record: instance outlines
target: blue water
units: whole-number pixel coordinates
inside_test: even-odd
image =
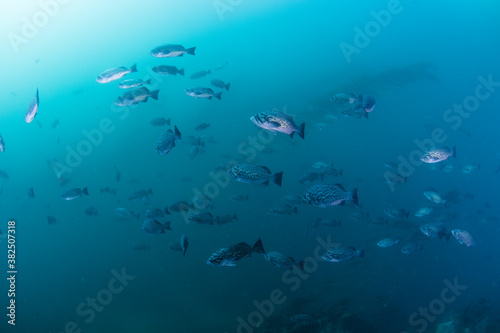
[[[272,1],[218,0],[152,1],[45,1],[6,2],[0,15],[2,79],[0,94],[0,133],[6,148],[0,155],[0,169],[10,176],[0,178],[0,245],[2,262],[1,305],[7,315],[10,299],[16,299],[15,327],[3,313],[0,332],[435,332],[442,322],[455,328],[443,332],[500,332],[498,305],[500,214],[498,207],[498,107],[500,100],[499,4],[489,1],[478,3],[442,1]],[[158,220],[171,222],[172,231],[151,237],[141,230],[145,210],[183,200],[191,203],[196,196],[211,200],[210,206],[197,209],[215,215],[237,214],[238,219],[222,226],[187,223],[187,214],[173,213]],[[267,212],[288,194],[303,196],[312,185],[339,183],[349,191],[358,188],[360,208],[347,205],[324,208],[300,204],[296,215],[272,216]],[[251,245],[260,237],[265,249],[306,261],[304,271],[274,267],[259,252],[237,262],[236,267],[216,267],[205,264],[210,255],[220,248],[243,241]],[[116,87],[121,80],[100,84],[94,79],[106,69],[137,64],[138,72],[126,75],[123,79],[152,79],[150,90],[160,89],[159,98],[125,108],[112,103],[126,91]],[[230,180],[223,169],[234,162],[267,166],[273,173],[283,171],[283,186],[246,184]],[[259,129],[249,119],[253,114],[274,109],[290,114],[298,125],[305,121],[305,139]],[[367,119],[347,116],[330,99],[337,92],[376,96],[376,106]],[[410,160],[424,152],[417,142],[429,142],[436,128],[444,138],[436,146],[456,147],[457,157],[432,165]],[[459,244],[452,235],[449,240],[426,237],[418,227],[441,219],[448,232],[456,228],[470,231],[478,245],[469,247]],[[329,239],[332,244],[366,249],[364,257],[331,264],[318,258],[325,250],[320,244]],[[8,296],[7,231],[10,220],[16,221],[16,298]],[[183,92],[193,86],[211,87],[212,78],[232,83],[219,100],[194,99]],[[196,54],[175,58],[152,58],[150,50],[165,43],[196,47]],[[158,136],[177,125],[184,139],[163,157],[154,152]],[[298,182],[319,161],[331,163],[344,174],[308,183]],[[40,99],[38,114],[29,125],[22,118],[38,87]],[[185,76],[160,76],[151,69],[162,64],[185,68]],[[69,189],[88,186],[89,195],[67,202],[60,196]],[[169,247],[185,233],[190,244],[185,257]],[[383,211],[390,206],[409,210],[409,219],[391,219]],[[422,193],[431,188],[448,200],[447,205],[432,204]],[[119,206],[140,214],[140,219],[121,219],[113,210]],[[202,134],[204,143],[195,159],[189,158],[192,140]],[[383,182],[386,172],[407,177],[406,183],[389,185]],[[411,254],[401,254],[401,248],[412,240],[423,244],[423,249]],[[340,220],[341,227],[312,226],[319,217]],[[392,248],[379,248],[376,243],[387,236],[401,241]],[[144,200],[128,200],[135,191],[151,189],[154,193]],[[171,118],[171,126],[155,127],[149,123],[155,117]],[[290,319],[296,314],[312,315],[313,323],[296,323]],[[415,217],[415,212],[426,205],[437,211],[428,217]],[[211,74],[199,79],[189,79],[194,72],[211,69]],[[249,201],[235,202],[227,199],[235,194],[248,195]],[[83,213],[88,206],[96,207],[98,217]],[[465,165],[481,166],[467,174],[462,170]],[[397,163],[398,171],[383,166],[386,161]],[[462,113],[447,111],[465,103]],[[211,124],[203,131],[194,130],[201,123]],[[56,217],[57,223],[49,224],[46,216]],[[449,283],[462,286],[453,293]],[[60,185],[57,174],[70,183]],[[109,186],[116,194],[100,191]],[[444,164],[454,169],[444,173]],[[33,187],[34,199],[27,194]]]

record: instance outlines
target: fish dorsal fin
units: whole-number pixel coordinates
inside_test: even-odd
[[[266,172],[271,173],[270,169],[268,167],[264,166],[258,166],[261,168],[266,171]]]
[[[343,191],[346,191],[344,187],[340,184],[335,184],[333,185],[339,188]]]

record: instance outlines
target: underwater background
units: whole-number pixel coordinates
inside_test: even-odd
[[[16,220],[15,237],[16,254],[15,327],[3,313],[0,332],[398,332],[500,332],[499,308],[500,240],[498,117],[500,98],[500,5],[493,1],[258,1],[254,0],[114,1],[43,0],[39,1],[3,1],[0,16],[2,79],[0,93],[0,133],[4,148],[0,155],[0,248],[2,309],[9,314],[8,221]],[[242,242],[252,245],[260,238],[266,252],[277,251],[305,266],[276,267],[259,252],[236,262],[236,267],[217,267],[206,263],[215,251]],[[282,199],[287,196],[301,197],[316,184],[340,184],[349,193],[356,188],[360,207],[348,203],[327,208]],[[305,123],[304,138],[266,131],[249,121],[256,113],[275,110],[291,115],[297,125]],[[229,178],[226,171],[235,164],[265,165],[272,173],[283,172],[282,186],[242,183]],[[124,107],[113,103],[127,91],[117,86],[125,79],[151,79],[150,91],[159,89],[158,98]],[[377,104],[371,113],[359,112],[331,100],[338,94],[373,96]],[[329,263],[321,258],[326,245],[364,249],[364,257]],[[142,230],[146,209],[159,208],[164,213],[157,220],[165,225],[169,220],[171,229],[153,236]],[[152,57],[151,50],[166,43],[196,48],[195,55],[164,58]],[[456,156],[428,165],[419,159],[427,148],[456,147]],[[182,136],[166,156],[154,151],[160,135],[177,127]],[[104,70],[135,65],[137,70],[116,81],[102,84],[95,81]],[[194,223],[188,218],[192,212],[231,217],[227,223]],[[222,92],[220,99],[192,98],[184,90],[199,86]],[[39,112],[30,124],[22,119],[38,88]],[[446,229],[444,236],[428,237],[420,227],[435,222]],[[185,70],[185,75],[160,75],[153,68],[164,64]],[[469,232],[475,245],[461,244],[450,232],[457,229]],[[60,197],[70,189],[86,187],[89,193],[71,201]],[[190,241],[185,256],[175,246],[184,234]],[[187,201],[189,212],[172,212],[173,203]],[[431,202],[424,194],[427,190],[441,195],[443,203]],[[377,245],[384,237],[400,241],[385,249]],[[213,78],[230,84],[229,90],[214,87]],[[423,206],[433,210],[428,216],[414,216]],[[400,251],[408,243],[417,245],[410,254]],[[152,119],[169,120],[169,125],[153,126]],[[193,73],[210,70],[209,74],[194,80]],[[118,215],[116,208],[125,208],[133,216]]]

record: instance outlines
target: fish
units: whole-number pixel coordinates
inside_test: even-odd
[[[340,227],[342,224],[341,220],[335,220],[331,218],[324,218],[318,217],[313,223],[313,227],[316,228],[319,226],[334,227]]]
[[[324,162],[322,161],[317,161],[319,162],[315,162],[312,166],[313,168],[318,169],[323,169],[334,165],[331,163]]]
[[[185,256],[187,249],[189,245],[189,242],[187,236],[183,234],[181,237],[180,243],[182,250],[183,256]]]
[[[170,126],[171,120],[171,118],[166,119],[162,117],[157,117],[159,118],[155,118],[151,120],[150,119],[150,124],[154,126],[163,126],[167,125]]]
[[[339,262],[352,259],[352,258],[356,257],[363,258],[364,256],[364,249],[357,250],[353,247],[338,247],[331,250],[325,252],[321,257],[324,261],[331,262]]]
[[[188,153],[189,158],[192,160],[197,156],[200,148],[200,146],[204,147],[204,143],[202,142],[200,137],[198,137],[192,145]]]
[[[151,79],[144,81],[141,79],[128,79],[130,80],[125,80],[119,83],[118,86],[118,87],[122,89],[126,89],[135,88],[141,86],[145,84],[151,85]]]
[[[5,171],[1,170],[0,171],[0,177],[4,179],[10,179],[10,177]]]
[[[288,204],[284,205],[277,205],[268,210],[268,214],[275,216],[283,216],[295,214],[298,214],[297,206],[293,207]]]
[[[150,209],[147,209],[145,212],[145,217],[148,218],[153,219],[160,218],[164,216],[164,211],[158,208],[154,208]]]
[[[450,234],[446,232],[446,229],[443,223],[438,222],[436,223],[429,223],[421,226],[420,229],[422,233],[431,238],[437,238],[441,239],[445,237],[447,241],[450,237]]]
[[[292,205],[299,205],[304,204],[304,202],[301,196],[292,194],[290,195],[286,195],[286,196],[282,198],[282,200]]]
[[[214,97],[220,100],[221,100],[221,96],[222,92],[215,93],[212,89],[203,87],[194,87],[190,88],[186,88],[185,93],[189,96],[196,98],[203,98],[211,100],[213,96]]]
[[[100,191],[101,194],[106,193],[113,194],[111,195],[116,195],[117,191],[117,190],[106,186],[105,188],[101,188]]]
[[[33,198],[35,197],[34,190],[32,186],[30,189],[29,187],[28,193],[28,197]]]
[[[469,174],[476,170],[480,170],[480,164],[467,164],[463,166],[461,170],[463,174]]]
[[[87,206],[84,211],[85,214],[89,216],[98,216],[98,212],[96,208],[92,206]]]
[[[141,87],[127,92],[118,98],[114,103],[117,106],[125,106],[136,105],[140,102],[146,103],[149,97],[153,98],[154,100],[158,100],[159,89],[152,91],[145,87]]]
[[[408,177],[404,177],[399,174],[395,174],[389,171],[384,173],[384,182],[388,184],[402,184],[407,182]]]
[[[381,240],[377,243],[377,246],[384,248],[389,247],[393,247],[391,246],[398,245],[400,242],[400,240],[394,240],[390,238],[385,238]]]
[[[5,152],[5,143],[3,138],[0,134],[0,152]]]
[[[203,70],[198,72],[197,72],[191,75],[190,78],[193,79],[198,79],[203,77],[209,74],[211,74],[211,70],[206,70],[208,71]]]
[[[62,194],[62,199],[65,200],[71,200],[79,198],[84,195],[89,195],[87,188],[88,187],[85,187],[81,189],[79,188],[74,188],[67,191]]]
[[[175,147],[176,141],[181,140],[181,134],[177,127],[175,125],[174,130],[174,132],[170,129],[163,133],[158,139],[156,143],[156,152],[160,155],[165,155],[169,152]]]
[[[178,69],[178,68],[174,66],[164,65],[159,65],[152,68],[152,69],[155,73],[163,75],[172,75],[177,76],[175,75],[180,74],[182,76],[184,76],[184,69]]]
[[[356,188],[351,191],[346,191],[344,187],[340,184],[318,184],[320,185],[315,185],[308,189],[306,193],[303,198],[304,202],[319,207],[324,207],[340,205],[345,205],[345,201],[351,201],[355,207],[359,207],[358,197],[357,193],[358,189]]]
[[[205,129],[211,126],[210,125],[209,123],[202,123],[198,125],[195,128],[195,130],[200,131]]]
[[[210,212],[205,212],[201,213],[193,213],[188,216],[188,220],[191,222],[201,224],[206,224],[213,225],[217,220],[217,218],[213,216]]]
[[[420,242],[409,242],[411,243],[407,243],[401,250],[402,253],[405,254],[411,254],[423,249],[423,244]]]
[[[338,104],[352,104],[356,102],[357,98],[355,94],[351,93],[338,93],[331,97],[331,101]]]
[[[443,200],[436,192],[432,191],[425,191],[424,194],[426,198],[433,202],[437,204],[446,204],[446,200]]]
[[[214,68],[214,70],[220,70],[225,68],[225,66],[226,68],[228,64],[227,60],[224,64],[219,65]]]
[[[190,210],[194,209],[194,207],[192,203],[189,203],[185,201],[177,201],[168,205],[164,210],[164,211],[169,212],[186,212]]]
[[[264,258],[268,261],[275,266],[278,267],[292,268],[292,267],[296,266],[302,270],[305,262],[304,260],[298,263],[291,257],[287,256],[275,251],[272,251],[265,253]]]
[[[405,210],[405,209],[393,207],[389,207],[384,210],[384,213],[388,216],[392,218],[399,219],[406,219],[409,217],[409,213],[411,212]]]
[[[138,219],[140,218],[140,213],[136,214],[133,212],[127,209],[122,207],[119,207],[114,209],[115,214],[123,218],[128,220],[133,218],[134,217]]]
[[[211,255],[207,261],[207,264],[215,266],[236,266],[235,262],[250,256],[253,252],[260,253],[265,253],[261,239],[259,238],[253,246],[243,242],[225,247],[218,250]]]
[[[362,107],[364,111],[368,113],[373,111],[376,105],[375,101],[375,97],[368,95],[369,96],[364,96],[362,102]]]
[[[427,207],[422,207],[424,208],[420,208],[415,214],[416,217],[423,217],[428,215],[432,213],[433,212],[433,208]]]
[[[361,211],[358,210],[358,211],[353,212],[350,216],[351,219],[355,221],[360,221],[364,219],[369,219],[370,217],[370,216],[369,212],[365,212]]]
[[[230,85],[230,83],[225,84],[224,81],[223,81],[219,79],[214,79],[209,82],[214,86],[218,88],[225,89],[227,90],[225,91],[229,91]]]
[[[323,176],[326,175],[335,177],[344,175],[343,174],[343,170],[341,169],[337,169],[332,166],[325,167],[327,168],[322,169],[321,173]]]
[[[235,202],[241,202],[249,200],[249,196],[247,195],[233,195],[229,197],[228,196],[228,200]]]
[[[280,172],[273,174],[268,167],[264,166],[260,166],[247,164],[240,164],[234,166],[227,171],[228,175],[233,179],[239,182],[246,183],[261,183],[268,186],[270,180],[281,187],[282,182],[282,178],[283,172]]]
[[[51,225],[55,224],[57,223],[57,219],[55,217],[51,216],[47,216],[48,224]]]
[[[454,237],[460,244],[465,245],[468,247],[472,246],[476,246],[478,244],[474,241],[473,237],[468,231],[459,229],[453,229],[451,232]]]
[[[39,91],[37,87],[36,95],[33,98],[28,106],[26,113],[24,118],[26,123],[31,123],[37,114],[38,113],[39,103]]]
[[[121,67],[109,69],[103,72],[98,76],[97,75],[96,81],[103,84],[106,83],[117,80],[129,73],[136,72],[137,72],[137,68],[136,64],[134,64],[128,69],[124,67]]]
[[[423,154],[420,159],[422,161],[425,163],[436,163],[447,160],[450,157],[456,158],[456,148],[455,146],[451,149],[446,146],[444,147],[431,150]]]
[[[298,126],[295,123],[292,117],[282,112],[275,110],[257,113],[249,119],[257,126],[264,129],[268,130],[274,134],[277,132],[288,134],[292,139],[296,132],[303,140],[304,138],[305,122]]]
[[[229,223],[230,223],[234,220],[238,220],[237,215],[235,214],[232,215],[228,214],[227,215],[219,216],[217,216],[217,224],[219,225],[223,225]]]
[[[172,231],[171,227],[170,226],[170,221],[168,221],[164,224],[161,223],[153,219],[147,219],[143,222],[142,229],[147,235],[154,236],[158,234],[165,233],[165,230],[168,230]]]
[[[147,190],[140,190],[133,193],[128,199],[130,201],[136,202],[144,198],[144,197],[148,197],[152,195],[153,195],[152,189],[150,188]]]
[[[166,44],[154,48],[150,53],[152,56],[161,58],[170,57],[181,57],[185,54],[195,55],[195,51],[196,47],[186,48],[188,49],[185,48],[181,45],[170,44]]]
[[[298,181],[298,182],[302,184],[317,181],[323,181],[324,179],[324,174],[315,172],[306,171]]]

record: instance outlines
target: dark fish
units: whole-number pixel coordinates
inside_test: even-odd
[[[180,69],[180,70],[176,67],[175,66],[163,65],[159,65],[152,68],[152,70],[158,74],[165,75],[172,75],[177,76],[175,75],[180,74],[182,76],[184,76],[184,69]]]
[[[450,234],[446,232],[446,229],[443,223],[429,223],[421,226],[420,229],[425,235],[431,238],[437,238],[442,239],[444,236],[448,241],[450,237]]]
[[[282,178],[283,172],[280,172],[273,174],[271,172],[266,166],[261,166],[246,164],[242,164],[231,167],[231,169],[227,171],[230,177],[239,182],[246,183],[261,183],[268,186],[270,180],[274,182],[276,185],[281,186],[282,182]]]
[[[473,237],[468,231],[459,229],[453,229],[451,232],[452,234],[459,243],[467,246],[468,247],[477,245]]]
[[[151,79],[144,81],[141,79],[128,79],[130,80],[125,80],[119,83],[118,86],[118,87],[122,89],[126,89],[138,87],[143,85],[146,84],[150,85],[151,83]]]
[[[115,165],[114,168],[116,172],[116,177],[115,175],[116,182],[119,182],[121,178],[121,175],[117,167]]]
[[[284,197],[283,196],[282,200],[292,205],[299,205],[304,204],[304,202],[301,196],[295,195],[288,195]]]
[[[176,201],[178,202],[174,202],[167,206],[164,211],[168,214],[170,213],[168,212],[182,212],[182,211],[186,212],[190,210],[194,209],[194,207],[192,203],[189,203],[185,201]]]
[[[34,190],[32,186],[28,191],[28,197],[33,198],[35,197]]]
[[[56,128],[59,123],[59,119],[56,119],[52,124],[51,126],[53,129]]]
[[[207,212],[202,212],[204,213],[192,213],[192,214],[188,216],[188,220],[195,223],[202,224],[206,224],[213,225],[216,220],[217,220],[211,213]]]
[[[80,197],[83,195],[89,195],[87,188],[88,187],[84,187],[83,189],[78,188],[74,188],[67,191],[62,194],[62,199],[65,200],[72,200]]]
[[[93,216],[98,216],[98,212],[96,208],[92,206],[87,206],[84,211],[86,215]]]
[[[108,193],[114,195],[116,195],[117,191],[118,190],[108,187],[104,187],[106,188],[101,188],[100,191],[101,195],[103,193]]]
[[[130,196],[128,200],[133,201],[138,201],[145,197],[149,197],[149,196],[153,195],[152,189],[150,188],[147,190],[140,190],[135,192]]]
[[[124,67],[121,67],[109,69],[100,74],[96,79],[97,82],[102,83],[107,83],[121,78],[128,73],[137,72],[137,68],[135,63],[132,67],[128,69]]]
[[[423,249],[423,244],[419,242],[411,242],[407,244],[401,249],[401,252],[404,254],[411,254],[419,250]]]
[[[249,200],[249,196],[247,195],[233,195],[229,197],[228,200],[236,202],[240,202]]]
[[[202,123],[198,125],[195,128],[195,130],[200,131],[205,129],[211,126],[210,125],[209,123]]]
[[[261,112],[251,117],[250,120],[256,125],[261,128],[271,131],[274,135],[276,131],[288,134],[292,139],[295,132],[304,140],[304,136],[305,122],[298,126],[295,123],[292,117],[282,112],[275,110],[271,111]]]
[[[0,152],[4,152],[5,150],[5,143],[3,138],[0,134]]]
[[[268,210],[268,214],[275,216],[283,216],[295,214],[298,214],[298,210],[296,206],[294,207],[288,204],[284,205],[277,205]]]
[[[446,147],[434,149],[425,153],[425,154],[419,159],[425,163],[435,163],[440,162],[446,160],[450,157],[456,158],[456,148],[455,146],[451,149],[445,146]]]
[[[183,45],[165,44],[167,45],[162,45],[154,48],[150,53],[152,56],[157,57],[163,58],[166,57],[182,57],[184,53],[185,54],[195,55],[195,51],[196,47],[187,48],[187,49],[182,46]]]
[[[158,208],[153,208],[151,209],[147,209],[145,212],[145,217],[148,218],[153,219],[160,218],[164,216],[164,211]]]
[[[191,79],[198,79],[203,77],[209,74],[211,74],[211,70],[206,71],[204,70],[202,71],[200,71],[195,73],[190,76]]]
[[[220,70],[224,68],[228,65],[228,62],[227,61],[223,64],[215,67],[214,70]]]
[[[191,146],[190,151],[189,149],[188,155],[191,160],[195,158],[197,155],[199,151],[199,147],[202,146],[204,146],[204,143],[200,140],[202,139],[198,137],[195,141]]]
[[[170,126],[171,120],[171,118],[166,119],[162,117],[157,117],[159,118],[155,118],[151,120],[150,119],[150,124],[154,126],[163,126],[167,125]]]
[[[324,178],[324,174],[322,173],[312,172],[306,171],[298,181],[302,184],[321,180],[321,182]]]
[[[140,218],[140,213],[136,214],[133,212],[127,209],[122,207],[119,207],[114,209],[115,214],[116,214],[121,217],[128,220],[133,218],[134,217],[138,219]]]
[[[250,256],[254,252],[261,253],[265,253],[260,237],[253,246],[243,242],[220,249],[215,252],[211,255],[207,261],[207,264],[217,266],[236,266],[235,262],[242,259]]]
[[[39,103],[39,96],[38,87],[34,98],[31,101],[29,105],[25,114],[25,122],[27,123],[31,123],[35,117],[38,111]]]
[[[5,179],[9,179],[10,178],[9,176],[5,171],[1,170],[0,171],[0,177]]]
[[[407,219],[409,215],[410,212],[400,208],[392,207],[390,207],[386,209],[385,208],[384,213],[388,216],[397,219]]]
[[[214,79],[210,81],[212,85],[218,88],[225,89],[227,90],[225,91],[229,91],[230,85],[230,83],[225,84],[222,80],[216,79]]]
[[[309,188],[304,196],[304,200],[306,203],[314,205],[320,207],[325,207],[339,205],[344,205],[346,201],[352,201],[355,207],[359,207],[357,192],[357,187],[352,191],[346,191],[342,185],[338,184],[320,184]]]
[[[174,128],[175,133],[170,129],[162,134],[158,139],[156,145],[156,152],[160,155],[164,155],[171,151],[175,145],[176,141],[180,140],[181,138],[181,134],[176,126]]]
[[[170,221],[168,221],[164,224],[161,223],[153,219],[146,219],[143,223],[142,228],[145,233],[151,236],[153,236],[161,233],[165,233],[165,230],[172,230],[170,226]]]
[[[351,93],[336,93],[331,99],[332,102],[343,105],[344,104],[353,104],[356,102],[357,98],[355,94]]]
[[[339,247],[334,249],[333,249],[326,252],[321,256],[322,259],[329,262],[339,262],[352,259],[354,257],[358,257],[363,258],[364,256],[364,249],[357,250],[353,247]]]
[[[291,267],[297,266],[301,269],[302,269],[305,262],[306,261],[301,261],[300,263],[296,263],[296,262],[293,258],[274,251],[270,251],[272,252],[267,252],[265,255],[265,259],[275,266],[278,267],[293,268]]]
[[[402,184],[407,182],[407,178],[409,177],[404,177],[399,174],[395,174],[389,171],[388,171],[384,173],[384,182],[388,184]]]
[[[194,87],[190,88],[187,88],[185,91],[186,94],[192,97],[197,98],[201,98],[210,99],[211,101],[212,97],[214,97],[220,100],[222,92],[215,93],[212,89],[203,87]]]
[[[183,255],[184,257],[189,245],[189,242],[187,236],[183,234],[181,237],[181,239],[180,244],[182,249]]]
[[[52,225],[57,223],[57,219],[55,217],[51,216],[47,216],[48,224]]]
[[[135,105],[141,102],[146,103],[149,97],[154,98],[152,99],[158,100],[159,90],[150,91],[147,87],[142,87],[127,92],[118,98],[114,103],[115,105],[120,106],[126,106]]]
[[[230,223],[234,220],[236,220],[238,219],[236,214],[231,215],[229,214],[221,216],[217,216],[217,224],[219,225],[223,225],[229,223]]]

